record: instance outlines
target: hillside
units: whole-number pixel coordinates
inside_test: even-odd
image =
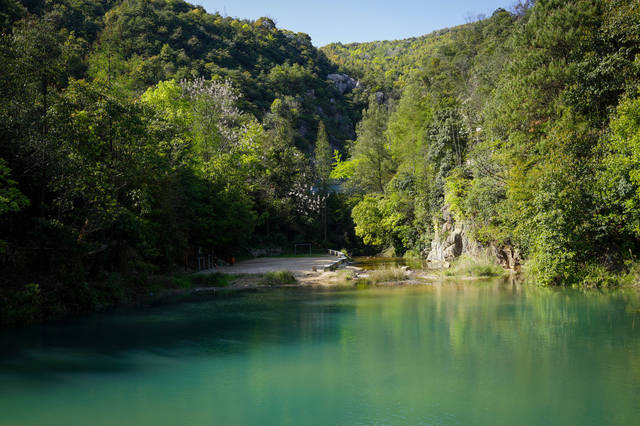
[[[400,92],[416,72],[427,71],[435,62],[446,61],[448,66],[455,67],[461,74],[474,75],[471,71],[476,55],[491,57],[495,50],[500,48],[508,35],[517,16],[499,8],[490,18],[467,24],[435,31],[427,35],[400,40],[390,40],[348,44],[334,43],[322,47],[321,51],[344,71],[358,77],[371,89],[389,92]]]
[[[204,9],[178,0],[138,0],[116,1],[74,0],[21,2],[5,0],[0,17],[0,139],[0,242],[3,313],[51,317],[111,305],[142,291],[147,276],[194,268],[198,256],[204,255],[226,260],[247,254],[252,246],[289,250],[299,241],[344,248],[355,236],[344,197],[314,189],[325,180],[333,149],[342,149],[345,140],[355,138],[354,125],[361,115],[348,90],[340,89],[328,76],[338,70],[303,34],[277,28],[270,19],[240,20],[206,13]],[[35,298],[46,302],[47,311],[22,312],[19,300]]]
[[[367,82],[369,87],[380,89],[386,89],[401,88],[406,82],[407,76],[420,67],[428,60],[438,55],[438,52],[467,27],[470,25],[439,30],[427,35],[400,40],[389,40],[350,44],[332,43],[320,49],[334,63],[338,65],[343,71],[348,72],[360,79]]]
[[[633,270],[639,242],[636,225],[637,182],[635,155],[636,148],[640,42],[638,2],[619,0],[587,0],[568,2],[548,0],[522,3],[516,13],[499,10],[487,19],[415,39],[345,45],[334,44],[323,48],[328,57],[350,72],[365,76],[382,94],[372,98],[357,129],[358,138],[350,148],[350,157],[337,164],[333,177],[344,178],[358,202],[352,211],[357,233],[367,244],[429,259],[434,264],[448,265],[462,254],[474,256],[485,253],[511,268],[524,265],[529,278],[541,284],[608,285]]]

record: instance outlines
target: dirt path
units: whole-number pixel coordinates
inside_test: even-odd
[[[279,257],[259,258],[237,262],[234,266],[221,267],[202,272],[220,272],[230,274],[262,274],[268,272],[285,270],[290,271],[296,274],[313,272],[314,266],[318,271],[322,271],[324,267],[332,263],[338,259],[337,257],[328,255],[318,255],[320,256],[305,257],[277,258]]]

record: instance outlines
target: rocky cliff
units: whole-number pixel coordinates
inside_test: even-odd
[[[500,246],[494,245],[484,246],[473,239],[470,235],[471,225],[463,223],[456,223],[447,206],[443,210],[443,216],[444,222],[440,228],[436,230],[427,259],[431,267],[439,268],[449,268],[452,262],[457,258],[464,254],[468,255],[472,257],[477,257],[489,255],[495,257],[499,264],[508,269],[514,270],[519,268],[521,259],[516,249],[509,245],[504,245]]]

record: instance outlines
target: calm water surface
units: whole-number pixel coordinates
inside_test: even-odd
[[[278,290],[240,294],[199,302],[153,308],[142,312],[106,316],[0,333],[0,425],[82,425],[407,424],[552,424],[565,425],[638,424],[640,420],[640,302],[635,292],[606,294],[524,287],[505,283],[489,282],[470,284],[447,284],[423,287],[358,290]]]

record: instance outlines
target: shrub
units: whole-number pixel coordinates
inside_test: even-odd
[[[356,276],[355,272],[353,270],[347,269],[343,269],[337,271],[338,276],[345,281],[352,281]]]
[[[190,277],[184,276],[175,276],[173,279],[175,285],[179,288],[184,289],[188,289],[192,287],[193,283]]]
[[[262,280],[262,284],[271,286],[291,284],[295,284],[297,281],[293,273],[289,271],[284,270],[282,271],[267,272],[264,276]]]
[[[505,269],[497,263],[496,259],[491,256],[487,255],[472,257],[468,255],[463,255],[454,261],[450,269],[445,271],[445,275],[452,276],[458,276],[493,277],[501,276],[505,274]]]
[[[386,282],[393,282],[402,281],[406,280],[406,272],[399,268],[393,268],[389,269],[374,270],[370,272],[368,277],[368,281],[372,284]]]
[[[0,317],[1,323],[12,324],[27,324],[39,321],[42,317],[42,296],[40,286],[35,283],[31,283],[24,286],[20,291],[16,292],[13,298],[7,301],[7,306],[0,306],[2,315]]]

